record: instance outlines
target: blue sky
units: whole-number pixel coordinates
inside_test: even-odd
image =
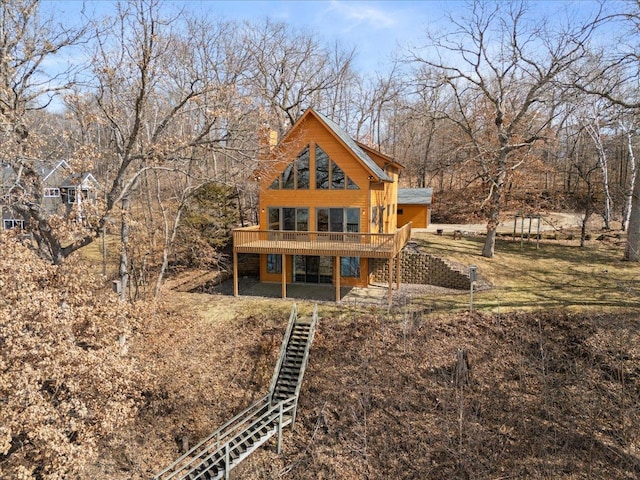
[[[419,1],[351,1],[339,0],[323,1],[319,0],[299,1],[216,1],[202,2],[202,6],[229,19],[257,19],[269,17],[290,24],[314,29],[323,40],[330,42],[337,40],[346,48],[357,47],[357,65],[367,71],[384,69],[393,53],[399,45],[404,45],[424,39],[424,32],[430,21],[436,21],[442,18],[444,8],[463,5],[463,2]]]
[[[166,1],[167,8],[185,7],[194,12],[202,12],[212,17],[238,21],[270,19],[285,22],[293,26],[312,29],[323,42],[330,43],[337,41],[345,48],[357,47],[356,68],[370,72],[385,69],[398,45],[423,42],[427,26],[442,19],[446,11],[463,7],[465,2],[456,0],[442,1],[438,0],[382,1],[354,0],[308,0],[304,1],[284,0],[241,0],[229,1],[207,0]],[[43,0],[45,7],[53,7],[56,15],[71,22],[78,17],[83,3],[79,0]],[[113,8],[114,2],[107,0],[86,0],[86,9],[101,14],[107,13]]]
[[[468,2],[464,0],[403,0],[399,1],[381,0],[185,0],[165,0],[166,9],[175,10],[185,7],[195,13],[202,13],[214,18],[239,21],[271,19],[285,22],[294,27],[307,28],[316,33],[322,42],[333,44],[336,40],[345,48],[356,48],[357,54],[354,66],[361,74],[372,74],[388,70],[394,51],[405,49],[409,46],[420,46],[426,43],[426,29],[437,30],[446,20],[446,14],[468,11]],[[566,18],[592,11],[598,4],[596,0],[529,0],[532,14],[545,14],[557,19]],[[63,22],[75,22],[84,3],[79,0],[42,0],[45,8],[50,7]],[[85,0],[86,9],[99,15],[110,13],[114,5],[114,0]],[[607,5],[620,5],[620,0],[608,0]],[[565,8],[570,9],[572,13],[565,12]]]

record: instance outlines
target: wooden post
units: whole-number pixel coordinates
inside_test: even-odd
[[[454,380],[455,386],[460,388],[464,386],[469,384],[470,368],[468,358],[468,354],[466,350],[458,348],[456,355],[456,365],[454,375]]]
[[[334,259],[334,270],[335,286],[335,290],[336,302],[341,301],[341,285],[340,280],[341,276],[340,267],[340,256],[336,256]]]
[[[388,271],[388,304],[390,305],[392,304],[392,300],[393,278],[393,263],[394,258],[390,256],[389,260]]]
[[[282,435],[283,413],[283,402],[280,402],[279,411],[278,427],[277,432],[277,453],[280,454],[282,449]]]
[[[233,254],[233,272],[234,292],[234,296],[237,297],[239,293],[238,284],[238,255],[236,251],[234,251]]]
[[[283,299],[287,298],[286,281],[286,256],[287,255],[283,254],[281,260],[281,270],[282,286],[281,295]]]
[[[402,255],[401,251],[399,251],[396,260],[396,290],[399,290],[401,281],[401,255]]]

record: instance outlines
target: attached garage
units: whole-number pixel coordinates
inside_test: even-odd
[[[416,188],[414,189],[398,189],[398,196],[397,219],[398,229],[412,221],[412,228],[427,228],[430,222],[431,208],[433,188]]]

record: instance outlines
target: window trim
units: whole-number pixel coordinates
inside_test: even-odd
[[[362,211],[360,207],[316,207],[315,212],[315,227],[317,232],[324,231],[335,233],[361,233],[362,223],[361,219]],[[330,227],[336,223],[331,221],[331,209],[336,210],[342,209],[342,230],[338,231],[334,230]],[[356,231],[349,231],[348,228],[349,225],[348,220],[349,215],[348,210],[357,211],[357,216],[358,222]],[[327,230],[320,230],[318,221],[320,217],[319,212],[321,210],[327,210]]]
[[[43,196],[46,198],[58,198],[62,195],[61,194],[60,188],[54,187],[46,187],[45,189],[44,187],[44,192]]]
[[[24,230],[24,219],[8,218],[7,219],[3,219],[3,229],[5,230],[9,230],[18,227],[22,230]],[[11,223],[11,225],[7,226],[8,223]]]

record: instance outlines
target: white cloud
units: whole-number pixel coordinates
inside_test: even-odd
[[[350,2],[346,1],[332,0],[329,7],[324,13],[337,14],[343,18],[343,23],[346,25],[345,30],[350,30],[360,27],[376,29],[388,29],[393,28],[399,23],[398,19],[394,16],[392,10],[381,8],[377,4],[368,2]],[[394,6],[391,1],[387,6]]]

